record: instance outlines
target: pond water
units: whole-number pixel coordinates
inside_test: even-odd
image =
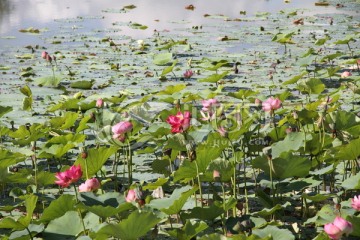
[[[242,18],[240,11],[246,11],[246,15],[252,15],[258,12],[277,12],[283,9],[299,8],[304,9],[311,10],[312,14],[337,12],[342,11],[332,6],[326,7],[315,7],[315,0],[293,0],[288,3],[278,0],[259,0],[253,1],[245,0],[241,1],[225,0],[220,1],[214,0],[201,1],[199,0],[189,1],[167,0],[144,1],[144,0],[121,1],[99,0],[85,0],[81,1],[65,0],[60,1],[50,0],[0,0],[0,46],[4,47],[9,46],[36,44],[43,44],[46,36],[54,36],[58,31],[70,30],[77,34],[92,31],[104,32],[104,28],[109,32],[123,36],[129,36],[135,38],[145,38],[151,36],[154,30],[175,30],[181,23],[181,27],[186,27],[203,24],[210,21],[214,21],[214,19],[209,19],[204,17],[205,14],[222,14],[231,18]],[[128,27],[129,22],[136,22],[149,27],[144,31],[135,30]],[[25,34],[18,31],[21,29],[26,29],[30,27],[42,30],[41,34]],[[129,5],[136,5],[135,9],[122,11],[123,7]],[[193,11],[184,8],[191,3],[196,7]]]

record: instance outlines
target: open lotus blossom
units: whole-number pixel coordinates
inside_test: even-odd
[[[328,235],[330,238],[336,240],[341,238],[343,234],[348,235],[353,231],[353,227],[351,223],[342,218],[338,216],[337,216],[332,223],[325,224],[324,229],[324,230]]]
[[[90,178],[92,179],[87,179],[84,184],[83,182],[79,187],[79,192],[89,192],[97,190],[100,186],[100,183],[97,178]]]
[[[131,131],[133,127],[133,124],[131,122],[127,121],[123,121],[118,123],[112,127],[113,137],[113,139],[117,139],[123,142],[125,139],[125,135],[126,133]]]
[[[329,224],[325,224],[324,229],[324,230],[328,235],[331,239],[336,239],[334,240],[340,239],[342,235],[342,231],[332,223],[327,223]]]
[[[216,99],[209,99],[207,100],[202,100],[202,104],[203,106],[202,111],[206,112],[212,110],[210,109],[218,103]]]
[[[266,100],[267,101],[262,102],[262,109],[267,112],[273,111],[279,109],[281,107],[282,101],[277,98],[275,98],[271,97]]]
[[[70,169],[67,170],[63,172],[59,172],[55,174],[55,178],[59,179],[54,182],[59,185],[63,188],[67,187],[71,184],[76,182],[81,178],[83,173],[82,174],[81,166],[79,165],[77,166],[71,166]]]
[[[341,78],[346,78],[353,75],[352,74],[352,73],[348,71],[344,71],[343,73],[342,71]]]
[[[176,115],[170,115],[166,120],[166,122],[170,124],[172,129],[171,130],[172,133],[181,133],[185,131],[190,127],[191,114],[188,110],[183,113],[179,111]]]
[[[96,107],[101,108],[103,106],[104,102],[102,98],[98,98],[100,99],[97,99],[96,103]]]
[[[351,204],[352,208],[356,210],[356,211],[360,211],[360,195],[357,196],[356,196],[352,199],[351,200]]]
[[[188,78],[187,79],[192,77],[194,73],[193,72],[192,70],[186,70],[184,74],[183,73],[184,78]]]

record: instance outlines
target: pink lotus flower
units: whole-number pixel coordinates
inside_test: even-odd
[[[325,224],[324,229],[324,230],[328,235],[331,239],[337,240],[341,238],[342,234],[342,231],[332,223],[327,223],[329,224]]]
[[[281,105],[282,102],[277,98],[276,98],[271,97],[266,100],[267,101],[262,102],[262,109],[267,112],[273,111],[278,109],[282,106]]]
[[[213,179],[215,180],[219,180],[221,175],[219,171],[215,170],[213,172]]]
[[[211,110],[212,107],[217,104],[217,100],[215,99],[209,99],[207,100],[202,100],[202,104],[203,106],[202,111],[206,112]]]
[[[173,133],[181,133],[187,130],[190,126],[191,114],[189,111],[185,111],[183,115],[183,113],[179,111],[176,115],[170,115],[166,120],[166,122],[170,124],[172,128],[171,131]]]
[[[46,59],[46,58],[49,54],[47,53],[49,52],[43,51],[41,55],[42,58],[45,59]]]
[[[352,208],[356,210],[356,211],[360,211],[360,195],[357,196],[356,196],[352,199],[351,200],[351,204]]]
[[[344,71],[341,75],[341,78],[346,78],[353,75],[352,74],[352,73],[348,71]]]
[[[184,74],[183,75],[186,79],[187,77],[187,79],[192,77],[194,73],[193,72],[192,70],[186,70]]]
[[[219,134],[223,137],[226,137],[227,133],[226,129],[225,128],[221,126],[221,128],[220,126],[217,130]]]
[[[340,239],[343,234],[348,235],[353,231],[353,227],[351,223],[342,218],[338,216],[337,216],[332,223],[325,224],[324,229],[324,230],[328,235],[331,239],[336,239],[334,240]]]
[[[55,174],[55,178],[59,179],[54,182],[59,185],[63,188],[67,187],[71,184],[76,182],[81,178],[83,173],[82,174],[81,166],[79,165],[77,166],[71,166],[70,169],[67,170],[63,172],[59,172]]]
[[[102,107],[104,103],[102,98],[98,98],[100,99],[97,99],[96,103],[96,107],[101,108]]]
[[[126,198],[124,199],[128,202],[131,202],[136,200],[137,198],[136,193],[134,189],[130,189],[127,194]]]
[[[127,121],[122,121],[112,127],[113,137],[113,139],[117,139],[123,142],[125,139],[125,135],[126,133],[131,131],[133,127],[133,124],[131,122]]]
[[[341,230],[343,234],[344,233],[346,236],[348,235],[353,231],[353,227],[351,223],[342,218],[338,216],[337,216],[334,221],[333,224]]]
[[[142,191],[140,189],[136,188],[137,189],[131,189],[129,190],[125,199],[128,202],[136,201],[141,199],[142,197]]]
[[[87,179],[84,184],[83,182],[79,187],[79,192],[88,192],[97,190],[100,186],[100,183],[97,178],[90,178],[92,179]]]

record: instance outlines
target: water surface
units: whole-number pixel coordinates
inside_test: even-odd
[[[294,0],[289,3],[277,0],[244,0],[240,1],[228,0],[210,0],[204,1],[198,0],[190,1],[168,0],[142,0],[122,1],[100,0],[84,0],[80,1],[66,0],[0,0],[0,46],[4,47],[8,45],[40,44],[44,43],[39,35],[35,35],[20,33],[19,30],[31,27],[39,29],[48,29],[40,35],[47,36],[54,36],[58,32],[67,29],[72,31],[76,34],[89,31],[96,31],[100,32],[107,29],[115,34],[137,38],[145,38],[151,36],[154,30],[174,30],[180,23],[182,27],[186,27],[204,24],[215,19],[209,19],[204,17],[205,14],[222,14],[231,18],[242,18],[240,11],[246,11],[247,16],[252,15],[258,12],[269,12],[273,13],[285,9],[302,9],[311,10],[312,14],[338,12],[339,10],[331,6],[327,7],[315,7],[314,0]],[[148,30],[142,31],[132,29],[126,26],[131,22],[136,22],[148,26]],[[122,7],[133,4],[137,8],[127,11],[121,11]],[[186,10],[184,7],[192,3],[195,7],[194,11]]]

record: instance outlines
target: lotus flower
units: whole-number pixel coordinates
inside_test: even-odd
[[[142,198],[142,194],[141,190],[140,190],[136,188],[137,189],[131,189],[129,190],[125,199],[128,202],[137,201],[135,200],[140,200]]]
[[[352,73],[348,71],[344,71],[341,75],[341,78],[346,78],[353,75],[352,74]]]
[[[104,102],[102,98],[98,98],[100,99],[97,99],[96,103],[96,107],[101,108],[103,106]]]
[[[328,235],[331,239],[336,239],[334,240],[340,239],[343,234],[348,235],[353,231],[353,227],[351,223],[342,218],[338,216],[337,216],[332,223],[325,224],[324,229],[324,230]]]
[[[137,199],[136,197],[136,193],[134,189],[130,189],[127,194],[127,195],[125,199],[127,202],[131,202],[136,200]]]
[[[184,74],[183,75],[184,77],[188,79],[192,77],[193,75],[193,71],[191,70],[186,70]]]
[[[125,135],[126,133],[131,131],[133,127],[133,124],[131,122],[127,121],[122,121],[112,127],[113,137],[113,139],[117,139],[123,142],[125,139]]]
[[[215,170],[213,172],[213,179],[216,181],[220,180],[221,175],[219,171]]]
[[[218,128],[217,131],[222,137],[226,137],[227,136],[227,132],[225,128],[221,126],[221,127]]]
[[[334,221],[333,224],[339,228],[342,232],[343,233],[347,236],[353,231],[353,227],[351,223],[342,218],[337,216]]]
[[[49,52],[43,51],[41,55],[42,58],[45,59],[46,59],[46,58],[49,54],[47,53]]]
[[[330,238],[335,240],[340,239],[342,235],[342,231],[332,223],[327,223],[329,224],[325,224],[324,229],[324,230],[328,235]]]
[[[70,169],[67,170],[63,172],[59,172],[55,174],[55,178],[59,179],[54,182],[59,185],[63,188],[67,187],[71,184],[77,182],[81,177],[83,173],[82,172],[80,164],[79,166],[71,166]]]
[[[202,104],[203,106],[202,111],[206,112],[211,110],[212,107],[217,104],[217,100],[215,99],[209,99],[207,100],[202,100]]]
[[[266,100],[267,101],[262,102],[262,109],[267,112],[268,112],[272,111],[271,112],[280,108],[282,102],[277,98],[275,98],[271,97]]]
[[[179,111],[176,115],[170,115],[166,120],[166,122],[170,124],[172,128],[171,131],[173,133],[181,133],[187,130],[189,127],[190,126],[191,114],[189,111],[185,111],[183,115],[183,113]]]
[[[79,187],[79,192],[89,192],[97,190],[100,186],[100,184],[97,178],[90,178],[92,179],[87,179],[84,184],[83,182]]]
[[[360,211],[360,195],[357,196],[356,196],[352,199],[351,200],[351,204],[352,208],[356,210],[356,211]]]

